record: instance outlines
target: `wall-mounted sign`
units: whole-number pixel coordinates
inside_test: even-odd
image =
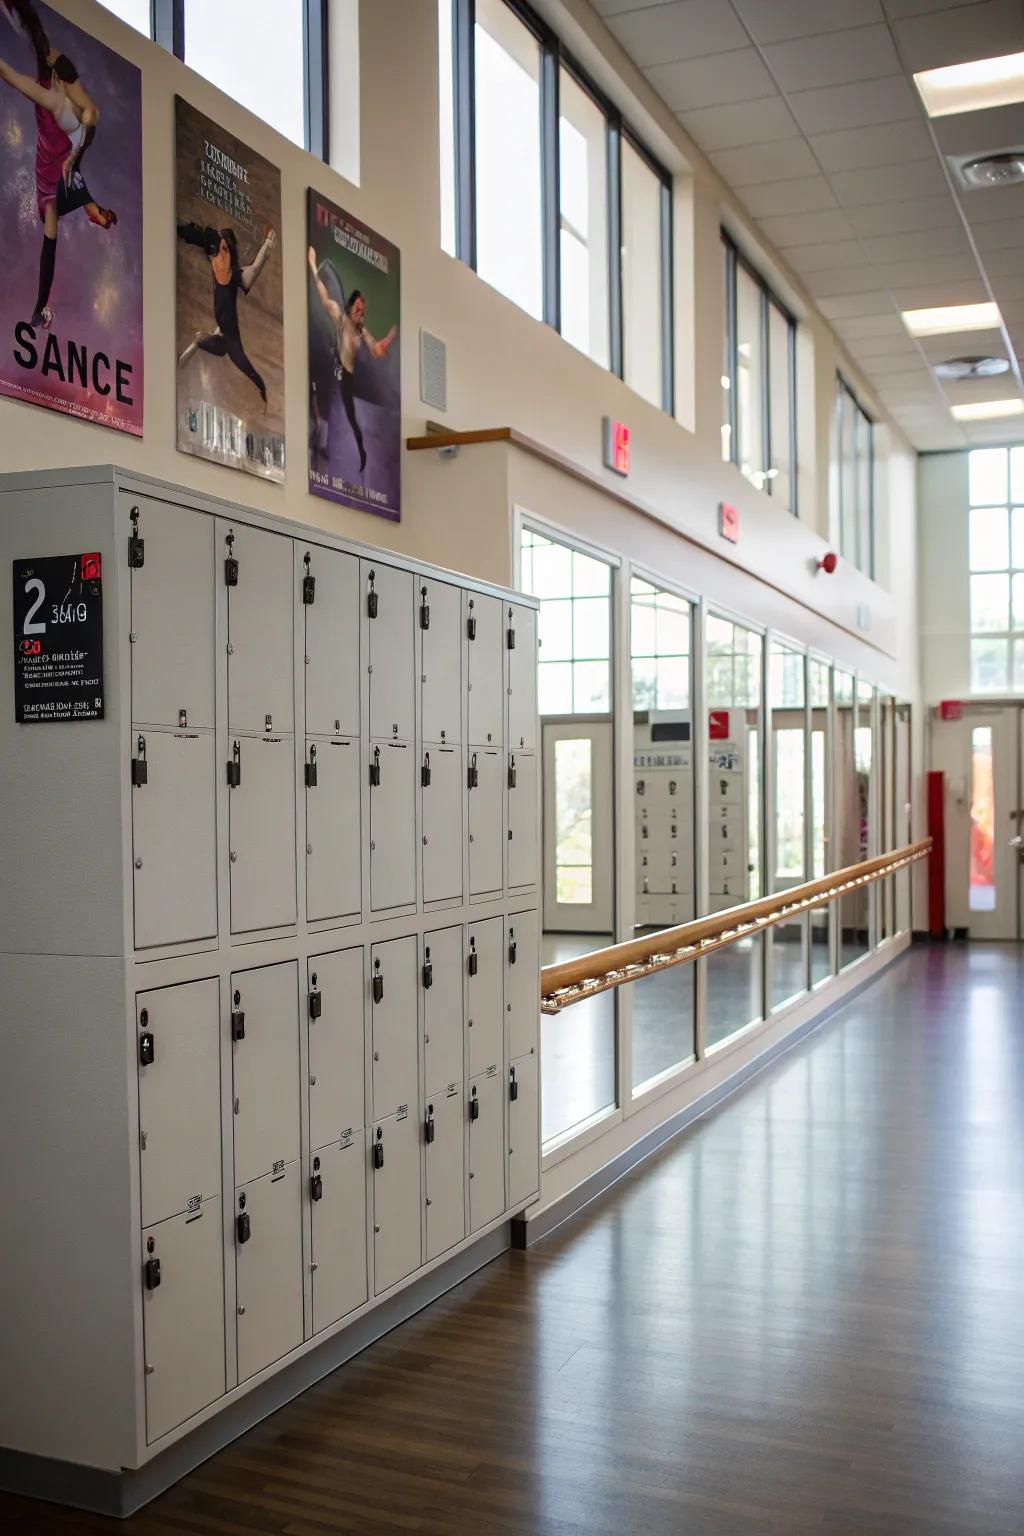
[[[959,700],[942,700],[939,706],[939,716],[941,720],[953,722],[963,719],[963,703]]]
[[[719,532],[722,537],[735,544],[739,543],[739,511],[737,507],[726,502],[721,502],[719,508]]]
[[[728,740],[730,735],[729,709],[709,710],[709,740]]]
[[[627,477],[630,470],[630,428],[625,424],[606,416],[603,420],[603,461],[605,466],[623,477]]]
[[[77,721],[103,718],[102,575],[100,554],[95,552],[15,561],[13,565],[13,639],[15,679],[15,720],[20,723]]]

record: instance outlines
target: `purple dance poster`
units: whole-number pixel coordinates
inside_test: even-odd
[[[401,441],[400,256],[396,246],[310,188],[308,210],[309,367],[309,488],[311,493],[395,521],[400,520]]]
[[[4,279],[0,289],[0,393],[138,436],[143,430],[142,182],[141,71],[39,0],[0,0],[0,226],[5,230]]]

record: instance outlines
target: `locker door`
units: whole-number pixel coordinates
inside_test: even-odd
[[[186,1209],[191,1198],[199,1194],[206,1200],[221,1193],[220,1040],[219,981],[213,978],[139,993],[136,1002],[140,1066],[138,1070],[142,1227],[148,1227]]]
[[[509,759],[509,793],[508,882],[510,887],[534,886],[537,881],[539,827],[537,813],[537,760],[535,755],[511,753]]]
[[[417,993],[416,982],[417,940],[412,936],[371,946],[371,1022],[373,1065],[372,1075],[373,1109],[376,1119],[385,1118],[386,1110],[393,1114],[401,1106],[415,1106],[418,1100],[417,1017]]]
[[[465,1205],[463,1100],[459,1085],[453,1084],[451,1089],[427,1100],[424,1137],[425,1141],[426,1258],[429,1262],[465,1238]]]
[[[370,822],[370,905],[374,912],[416,903],[415,823],[415,792],[416,754],[412,746],[385,742],[373,745],[371,751]],[[379,767],[379,783],[372,782]]]
[[[513,1210],[538,1191],[540,1174],[538,1071],[536,1055],[523,1058],[512,1064],[509,1074],[509,1208]]]
[[[310,1146],[316,1149],[341,1139],[348,1131],[360,1130],[365,1124],[364,1097],[364,1014],[363,951],[361,947],[312,957],[308,961],[308,1013]]]
[[[359,622],[360,618],[358,560],[353,556],[320,547],[295,545],[301,578],[313,577],[312,602],[303,601],[305,632],[305,728],[308,735],[358,735],[360,730]],[[300,582],[300,596],[304,599],[307,591]]]
[[[295,769],[293,741],[288,737],[235,737],[231,755],[238,763],[241,781],[229,793],[230,900],[231,932],[240,933],[293,924],[296,920],[295,839]]]
[[[427,902],[444,899],[461,899],[463,892],[463,755],[457,747],[434,746],[423,750],[421,771],[423,871],[423,899]],[[429,785],[422,782],[429,772]]]
[[[472,1079],[503,1060],[504,1013],[503,998],[504,954],[504,921],[499,917],[469,925],[467,965],[467,1026],[469,1033],[469,1074]]]
[[[310,1186],[312,1217],[312,1285],[313,1333],[319,1332],[367,1300],[365,1177],[365,1142],[362,1128],[346,1141],[323,1148],[312,1156]]]
[[[462,1083],[464,1077],[463,980],[465,969],[465,943],[462,926],[456,926],[424,934],[424,964],[430,967],[430,986],[424,989],[424,1028],[425,1086],[428,1094],[442,1094],[449,1085]]]
[[[268,1174],[235,1193],[235,1240],[237,1304],[237,1341],[239,1382],[243,1382],[299,1345],[303,1339],[303,1295],[300,1163],[292,1162],[275,1174]],[[247,1217],[245,1241],[239,1219]]]
[[[297,977],[294,960],[233,974],[231,981],[235,1186],[243,1185],[271,1170],[277,1161],[291,1162],[299,1155],[299,1053]]]
[[[421,1262],[420,1122],[414,1111],[401,1117],[391,1117],[374,1125],[371,1150],[374,1226],[374,1294],[379,1295],[418,1268]]]
[[[530,1053],[536,1053],[539,1029],[539,959],[538,914],[535,910],[510,914],[507,926],[507,997],[509,1021],[509,1056],[512,1061]]]
[[[357,739],[331,740],[322,738],[306,743],[306,918],[312,921],[360,914],[361,908],[360,788],[362,756]]]
[[[182,1212],[142,1234],[143,1316],[146,1414],[146,1444],[151,1444],[221,1396],[226,1391],[223,1268],[223,1231],[221,1199],[218,1195],[193,1212]]]
[[[370,710],[370,738],[413,741],[415,735],[414,716],[415,678],[414,647],[414,579],[411,573],[365,560],[361,562],[368,607]],[[372,617],[372,599],[376,597],[376,617]]]
[[[129,505],[140,513],[133,526],[144,541],[144,565],[131,568],[131,633],[132,721],[136,724],[178,725],[183,711],[189,728],[213,727],[215,703],[215,599],[214,518],[167,502],[155,502],[132,496]]]
[[[537,744],[537,610],[513,604],[506,607],[506,625],[514,630],[515,644],[509,649],[508,722],[508,743],[511,750],[535,751]]]
[[[289,733],[294,729],[293,553],[291,540],[279,534],[225,521],[220,523],[224,558],[238,560],[237,583],[228,587],[228,728],[231,732],[268,730]]]
[[[132,789],[134,924],[135,945],[138,949],[215,937],[217,930],[216,848],[216,767],[214,735],[153,730],[132,735],[133,757],[145,759],[146,782]]]
[[[475,782],[469,791],[469,835],[470,895],[501,891],[503,877],[502,810],[504,757],[495,750],[474,750],[469,753],[470,775],[475,777]]]
[[[424,579],[420,584],[419,621],[422,633],[422,717],[421,736],[425,743],[460,743],[462,739],[461,720],[462,686],[462,591],[448,584]],[[428,627],[423,629],[423,604],[428,607]]]
[[[469,1109],[470,1126],[469,1143],[470,1180],[469,1186],[471,1231],[475,1232],[502,1214],[505,1208],[505,1145],[503,1089],[504,1077],[498,1069],[474,1081],[470,1086]]]
[[[503,648],[503,603],[497,598],[481,594],[474,594],[466,599],[467,633],[473,636],[468,643],[469,742],[474,745],[501,745],[504,710]]]

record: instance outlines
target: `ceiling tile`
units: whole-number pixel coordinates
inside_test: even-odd
[[[976,280],[952,280],[948,282],[907,285],[890,289],[894,301],[900,310],[937,307],[986,302],[990,297],[985,284],[979,276]]]
[[[877,25],[776,43],[765,48],[765,57],[781,90],[788,93],[821,87],[899,75],[901,66],[887,26]]]
[[[825,177],[809,176],[780,181],[766,182],[744,188],[742,198],[749,212],[756,217],[815,211],[836,207],[837,200]]]
[[[682,123],[701,148],[707,151],[726,149],[755,144],[764,144],[789,138],[801,143],[797,126],[783,98],[777,95],[759,100],[724,106],[715,106],[680,114]]]
[[[1024,217],[1024,184],[1014,186],[981,189],[963,193],[962,198],[963,212],[972,226],[998,222],[1009,218]]]
[[[935,150],[924,121],[908,120],[900,123],[886,123],[812,136],[808,142],[825,172],[837,172],[887,166],[894,163],[934,159]]]
[[[902,324],[897,320],[897,333],[885,334],[855,335],[849,338],[850,343],[857,351],[857,355],[877,362],[890,357],[895,361],[907,357],[913,359],[921,357],[918,345],[908,334]],[[837,323],[845,331],[846,326],[859,324],[862,322],[846,321]]]
[[[757,41],[762,45],[787,39],[835,31],[882,21],[883,16],[879,0],[732,0],[735,8]]]
[[[973,238],[980,253],[985,254],[1010,248],[1019,252],[1024,245],[1024,215],[1019,217],[979,226],[973,230]],[[1020,258],[1024,265],[1024,255]]]
[[[747,46],[749,38],[731,7],[716,0],[672,0],[667,4],[661,4],[608,17],[608,25],[640,67],[718,53]]]
[[[913,363],[913,353],[907,355],[899,354],[890,356],[886,355],[878,356],[863,353],[861,347],[853,348],[859,366],[871,377],[894,376],[907,369],[908,365]]]
[[[890,19],[897,20],[913,15],[922,15],[972,4],[979,3],[979,0],[882,0],[885,12]],[[604,5],[615,3],[621,4],[624,0],[603,0]]]
[[[918,283],[931,284],[960,280],[978,280],[980,276],[978,264],[973,254],[969,252],[948,256],[922,257],[900,262],[876,264],[872,268],[882,285],[893,288],[913,286]]]
[[[853,266],[863,262],[864,254],[856,240],[843,240],[787,248],[787,258],[796,271],[803,274]]]
[[[933,376],[923,364],[919,367],[886,375],[879,385],[880,392],[886,394],[904,391],[932,395],[935,388]]]
[[[918,199],[932,195],[939,196],[944,192],[951,199],[943,169],[937,158],[930,161],[915,161],[908,164],[894,164],[883,168],[837,172],[830,174],[828,178],[841,204],[849,206],[883,203],[898,203],[908,198]]]
[[[813,297],[830,297],[870,292],[878,289],[878,276],[874,267],[863,263],[856,267],[816,272],[806,275],[805,284]]]
[[[940,13],[909,17],[894,23],[894,33],[906,68],[912,73],[937,67],[1019,51],[1022,46],[1022,21],[1020,0],[979,0],[979,3],[951,8]]]
[[[837,296],[824,297],[817,301],[817,306],[827,318],[836,320],[866,318],[876,321],[888,321],[891,314],[895,330],[903,329],[898,317],[892,314],[894,308],[892,299],[886,290],[878,289],[871,292]],[[844,335],[854,335],[852,331],[844,328]]]
[[[910,198],[899,202],[849,206],[845,211],[850,224],[858,236],[892,234],[909,231],[961,227],[956,205],[952,197],[947,194],[941,197]]]
[[[781,249],[792,246],[818,244],[852,238],[852,230],[841,210],[824,210],[797,215],[764,218],[759,221],[760,227],[769,239]]]
[[[861,244],[866,259],[880,263],[907,261],[918,259],[969,253],[971,248],[967,235],[958,224],[947,229],[912,231],[880,236],[862,237]]]
[[[793,111],[803,131],[809,135],[919,117],[920,109],[915,94],[907,80],[901,74],[865,82],[794,92],[788,98]]]
[[[987,252],[981,258],[981,265],[992,281],[1019,273],[1022,265],[1022,257],[1019,247]]]
[[[1009,298],[1024,297],[1024,267],[1020,267],[1016,273],[1011,274],[994,276],[991,284],[998,302],[1002,294]]]
[[[958,356],[975,355],[1005,355],[1005,345],[1001,331],[996,328],[988,331],[962,332],[919,338],[919,346],[931,363]]]
[[[672,0],[591,0],[592,7],[605,17],[639,9],[647,9],[659,4],[669,4]]]
[[[690,110],[771,96],[778,93],[768,70],[756,49],[749,47],[700,59],[679,60],[670,63],[651,66],[646,71],[647,77],[665,102],[674,111]]]
[[[863,339],[883,337],[908,339],[906,330],[887,295],[883,295],[885,302],[884,309],[876,313],[857,316],[835,315],[837,333],[851,346],[858,345]]]
[[[796,138],[709,153],[709,158],[713,166],[731,187],[739,189],[753,183],[812,175],[819,169],[805,140]]]
[[[977,156],[1019,146],[1024,142],[1024,102],[970,112],[953,114],[933,120],[932,126],[943,154],[959,156]],[[1022,18],[1020,47],[1024,48],[1024,17]]]

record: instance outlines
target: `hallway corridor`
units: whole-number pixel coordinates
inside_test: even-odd
[[[765,1073],[533,1250],[507,1254],[221,1453],[123,1527],[133,1536],[271,1536],[387,1533],[515,1532],[527,1536],[832,1536],[1020,1536],[1024,1524],[1024,979],[1016,946],[916,948]],[[0,1497],[0,1526],[21,1533],[114,1531],[106,1520]]]

